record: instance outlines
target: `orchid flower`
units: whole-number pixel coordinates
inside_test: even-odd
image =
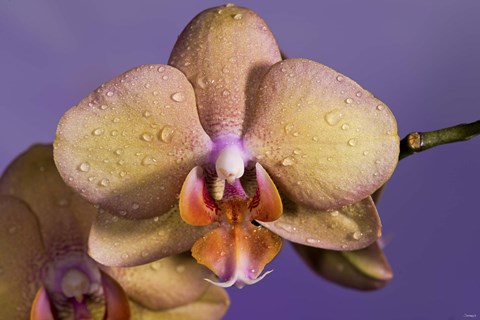
[[[194,18],[180,35],[173,49],[168,65],[144,65],[129,71],[105,83],[67,112],[60,121],[54,146],[55,160],[63,179],[84,197],[102,209],[93,225],[89,240],[89,254],[102,264],[117,266],[138,265],[191,249],[193,256],[217,274],[222,286],[252,284],[259,280],[264,267],[280,250],[282,238],[305,245],[335,250],[353,250],[367,247],[381,235],[380,221],[370,195],[389,179],[397,163],[399,144],[395,119],[387,106],[349,78],[319,63],[304,59],[282,59],[275,39],[264,21],[254,11],[232,5],[207,9]]]
[[[228,305],[228,297],[222,289],[208,284],[200,278],[209,276],[208,269],[201,267],[191,258],[184,255],[167,258],[142,267],[126,268],[104,268],[86,254],[87,237],[96,209],[65,185],[54,166],[52,146],[35,145],[12,163],[0,179],[0,319],[38,319],[130,319],[130,314],[135,319],[180,319],[200,313],[206,319],[217,319],[222,317]]]

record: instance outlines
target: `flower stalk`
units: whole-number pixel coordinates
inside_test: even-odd
[[[480,120],[466,124],[461,124],[446,128],[428,132],[414,132],[409,134],[400,141],[400,150],[399,161],[415,153],[421,152],[431,148],[445,144],[463,141],[466,141],[480,134]]]

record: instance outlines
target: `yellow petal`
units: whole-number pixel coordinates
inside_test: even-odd
[[[373,201],[369,197],[354,204],[343,207],[336,210],[326,211],[311,209],[299,206],[284,198],[284,214],[277,220],[273,222],[259,222],[264,226],[282,237],[293,242],[309,246],[334,250],[355,250],[363,248],[369,245],[378,239],[381,234],[381,223]]]
[[[228,295],[224,289],[212,285],[211,284],[198,299],[187,304],[170,309],[162,310],[153,310],[145,307],[131,299],[132,315],[132,319],[139,320],[155,320],[159,319],[166,320],[188,320],[192,319],[199,320],[218,320],[223,318],[228,308],[230,303]]]
[[[192,86],[181,72],[169,66],[161,65],[145,65],[129,71],[107,82],[66,113],[60,121],[55,142],[55,161],[64,180],[85,198],[119,215],[140,218],[152,217],[166,212],[178,201],[176,197],[183,181],[189,170],[196,165],[203,163],[205,155],[209,153],[211,141],[202,128],[196,111],[195,98]]]
[[[211,8],[202,12],[192,20],[179,37],[170,57],[169,64],[181,70],[194,85],[201,122],[208,134],[213,138],[223,135],[231,134],[240,136],[243,130],[243,125],[249,109],[253,108],[254,97],[260,80],[269,67],[281,59],[278,47],[272,34],[263,20],[254,12],[245,8],[233,6]]]
[[[392,279],[393,275],[391,268],[387,260],[377,242],[363,249],[352,251],[335,251],[316,248],[293,244],[296,251],[316,274],[328,280],[343,286],[359,290],[375,290],[383,287]]]
[[[41,286],[41,281],[39,269],[44,256],[44,248],[39,230],[39,226],[36,218],[25,203],[13,197],[7,196],[0,196],[0,300],[0,311],[3,319],[28,319],[30,313],[30,309],[38,288]]]
[[[51,252],[55,250],[64,248],[66,244],[85,246],[90,227],[96,212],[95,208],[66,185],[56,169],[53,159],[53,149],[51,145],[34,145],[21,155],[9,166],[0,180],[0,193],[12,195],[26,202],[38,218],[41,228],[45,247]]]
[[[399,151],[399,140],[395,118],[385,105],[352,80],[319,63],[303,59],[287,59],[273,66],[262,81],[251,126],[246,130],[245,143],[246,147],[268,171],[277,185],[294,201],[310,207],[323,210],[337,208],[363,199],[381,186],[391,175],[396,165]]]
[[[115,279],[119,282],[122,287],[128,294],[130,298],[153,310],[160,310],[172,308],[189,303],[199,298],[204,292],[209,284],[203,280],[212,274],[204,267],[196,263],[189,253],[165,258],[142,266],[126,268],[108,268],[106,271]]]
[[[173,207],[168,213],[149,219],[133,220],[115,216],[101,210],[93,223],[89,239],[89,255],[102,264],[110,266],[117,266],[130,267],[152,262],[162,258],[177,254],[189,250],[197,239],[203,234],[211,230],[213,226],[197,227],[186,224],[181,218],[177,207]]]

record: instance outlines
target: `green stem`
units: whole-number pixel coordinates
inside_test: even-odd
[[[480,120],[467,124],[462,124],[430,132],[415,132],[408,134],[405,138],[400,141],[400,151],[399,160],[403,159],[415,153],[423,151],[440,145],[462,141],[466,141],[477,135],[480,135]]]

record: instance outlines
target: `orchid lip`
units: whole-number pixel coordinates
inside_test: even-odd
[[[262,275],[254,279],[251,279],[247,277],[244,277],[243,273],[237,270],[233,276],[228,280],[224,282],[216,282],[207,278],[203,279],[216,286],[224,288],[230,287],[234,285],[238,288],[241,289],[246,285],[252,285],[257,283],[263,279],[269,274],[273,272],[275,270],[271,270],[267,271]]]

